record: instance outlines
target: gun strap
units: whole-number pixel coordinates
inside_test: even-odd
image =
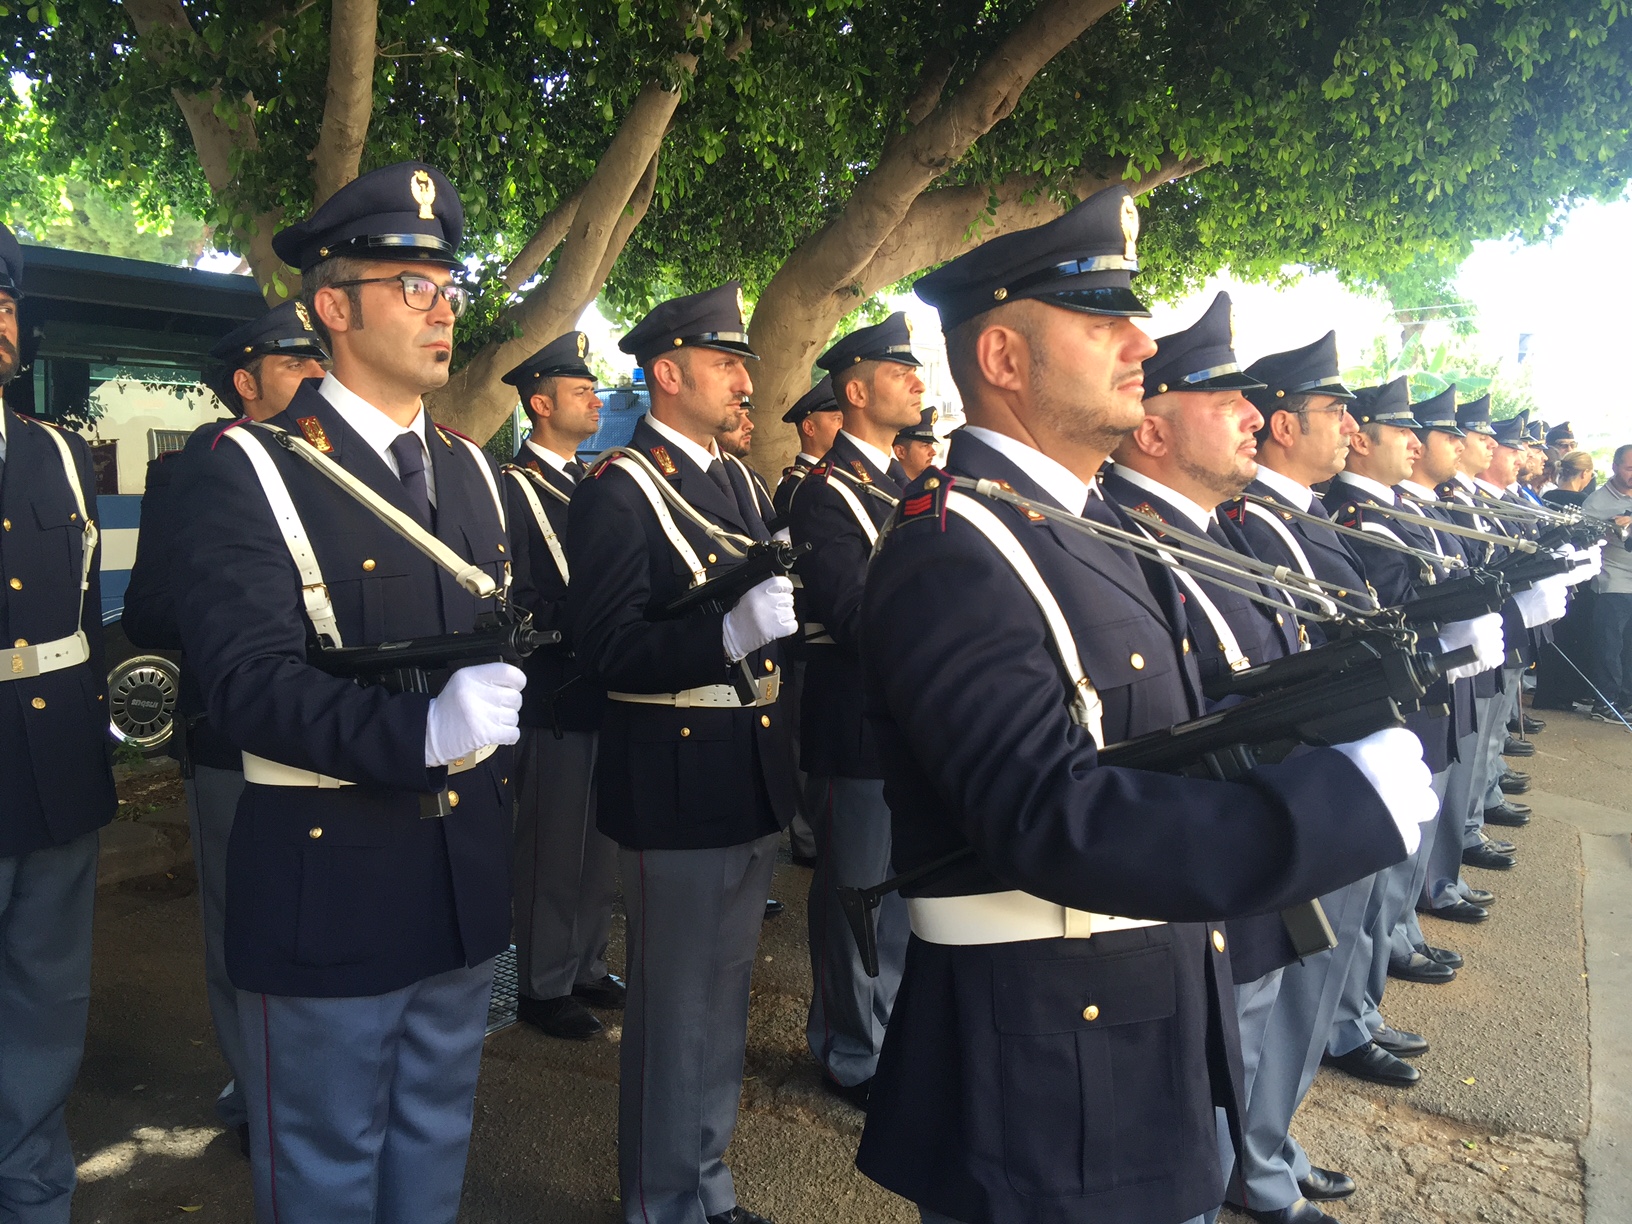
[[[360,504],[381,522],[455,579],[460,587],[479,598],[493,598],[508,590],[510,576],[507,565],[503,591],[497,582],[474,562],[468,561],[361,480],[301,438],[267,422],[225,431],[242,445],[250,430],[262,430],[276,437],[280,444]],[[495,481],[478,449],[469,444],[489,484],[496,506],[502,506]],[[499,509],[499,522],[504,530],[504,514]]]
[[[1251,666],[1251,662],[1240,648],[1238,640],[1227,620],[1193,574],[1183,568],[1172,554],[1163,549],[1163,554],[1171,563],[1172,573],[1189,596],[1194,599],[1212,628],[1228,667],[1233,671],[1245,670]],[[1157,538],[1143,524],[1135,522],[1136,528],[1160,546]]]
[[[620,454],[610,462],[628,474],[649,503],[664,534],[692,575],[692,586],[701,585],[707,578],[706,569],[701,559],[680,531],[654,478],[636,462],[629,462],[630,455]]]
[[[1060,662],[1071,684],[1071,708],[1073,720],[1087,731],[1098,748],[1104,748],[1103,705],[1098,693],[1084,669],[1074,636],[1058,602],[1031,558],[1012,531],[995,513],[966,494],[954,491],[947,493],[946,508],[965,520],[991,543],[1014,571],[1041,611]]]
[[[446,440],[453,439],[461,443],[471,455],[489,490],[500,526],[503,531],[508,532],[507,517],[504,500],[500,493],[493,469],[485,452],[473,442],[459,434],[446,431],[439,427],[435,427],[439,436]]]
[[[42,645],[48,647],[63,647],[77,637],[83,637],[84,604],[99,538],[99,530],[88,510],[83,485],[69,445],[58,428],[44,422],[30,421],[41,426],[53,443],[60,459],[68,486],[75,502],[82,535],[82,547],[79,610],[74,626],[75,632],[66,638]]]
[[[232,441],[242,449],[256,474],[299,578],[304,609],[320,639],[339,649],[344,643],[336,622],[332,601],[305,528],[282,476],[262,442],[245,429],[229,428],[220,435]]]
[[[517,484],[524,497],[555,564],[563,583],[570,583],[568,561],[562,545],[549,520],[533,486],[537,484],[547,489],[564,504],[569,500],[545,480],[522,468],[508,465],[504,470]]]
[[[597,472],[608,464],[619,468],[636,479],[648,501],[658,498],[717,543],[727,552],[738,559],[744,558],[756,543],[752,538],[723,528],[709,520],[677,492],[642,453],[629,447],[613,447],[599,454],[595,460]],[[673,522],[672,516],[658,511],[660,522]],[[646,479],[641,482],[637,472]]]
[[[1296,536],[1276,514],[1253,501],[1243,501],[1244,513],[1253,515],[1268,524],[1286,548],[1301,572],[1308,578],[1318,580],[1306,553]],[[1330,615],[1336,615],[1338,610],[1334,601],[1311,592],[1306,596]]]

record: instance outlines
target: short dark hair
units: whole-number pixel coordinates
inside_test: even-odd
[[[1632,451],[1632,444],[1623,444],[1617,448],[1613,454],[1612,461],[1612,466],[1618,466],[1622,461],[1623,455]]]
[[[243,365],[218,368],[206,384],[235,416],[244,416],[245,406],[234,382],[235,372],[240,369],[247,371],[259,388],[266,354],[259,354]]]
[[[847,387],[854,382],[863,382],[871,391],[877,365],[877,361],[863,361],[834,373],[831,377],[837,407],[842,411],[852,407],[847,394]]]
[[[558,380],[557,376],[541,375],[534,378],[530,383],[519,388],[522,409],[530,420],[535,419],[530,400],[536,395],[543,395],[555,402]]]
[[[332,337],[315,307],[315,293],[321,289],[340,286],[345,282],[368,279],[370,271],[370,262],[346,256],[336,256],[325,260],[304,271],[301,276],[301,295],[307,304],[313,329],[327,351],[333,352]],[[343,289],[351,305],[357,328],[362,328],[361,285],[344,284]]]
[[[1306,434],[1310,431],[1306,411],[1315,397],[1315,393],[1305,392],[1295,392],[1277,401],[1267,409],[1259,405],[1263,420],[1263,426],[1254,434],[1260,446],[1271,437],[1271,422],[1275,414],[1279,412],[1293,413],[1298,417],[1301,433]]]

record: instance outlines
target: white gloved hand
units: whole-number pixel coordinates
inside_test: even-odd
[[[1445,625],[1439,638],[1440,650],[1446,653],[1468,646],[1474,646],[1478,656],[1475,663],[1448,669],[1446,677],[1453,681],[1470,677],[1501,666],[1505,662],[1506,649],[1501,615],[1494,613],[1487,613],[1478,617]]]
[[[1538,582],[1528,589],[1514,594],[1513,599],[1520,612],[1526,628],[1532,628],[1555,621],[1564,615],[1567,604],[1567,587],[1562,580],[1563,576],[1555,576]]]
[[[1373,786],[1394,819],[1408,855],[1416,852],[1421,842],[1421,825],[1433,820],[1439,811],[1440,801],[1432,789],[1432,776],[1423,759],[1420,740],[1409,731],[1400,727],[1390,727],[1354,742],[1334,745],[1334,749],[1349,759]]]
[[[1560,555],[1575,562],[1575,567],[1564,576],[1566,584],[1573,587],[1595,578],[1603,569],[1603,550],[1601,546],[1582,548],[1568,546],[1558,551]]]
[[[499,662],[462,667],[454,672],[440,694],[431,700],[426,727],[425,762],[429,768],[447,765],[487,745],[514,744],[519,741],[519,714],[526,674],[508,663]]]
[[[794,612],[792,583],[787,577],[771,577],[749,589],[725,615],[723,625],[723,645],[728,658],[734,663],[775,640],[792,635],[798,631],[798,623]]]

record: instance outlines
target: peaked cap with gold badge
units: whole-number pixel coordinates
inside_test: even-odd
[[[879,324],[854,330],[835,343],[816,360],[816,365],[832,374],[837,374],[848,368],[866,361],[885,361],[916,367],[922,365],[911,349],[911,327],[904,312],[896,311]]]
[[[1158,352],[1144,362],[1145,398],[1170,392],[1193,391],[1262,390],[1265,384],[1243,373],[1234,352],[1231,300],[1226,292],[1219,292],[1201,318],[1188,329],[1157,339]]]
[[[1247,391],[1246,396],[1265,415],[1266,423],[1271,412],[1285,408],[1286,397],[1303,394],[1324,395],[1347,401],[1355,400],[1355,394],[1341,382],[1335,330],[1329,332],[1317,340],[1300,348],[1264,355],[1246,368],[1247,376],[1263,384],[1262,388]]]
[[[587,365],[588,336],[580,331],[571,331],[556,338],[502,376],[501,381],[521,389],[531,387],[538,379],[548,377],[570,377],[594,379],[594,375]]]
[[[781,418],[786,423],[796,425],[806,417],[817,411],[839,411],[832,383],[831,376],[825,376],[795,402]]]
[[[733,280],[711,290],[668,300],[656,306],[619,341],[620,350],[632,356],[641,366],[665,353],[684,347],[713,348],[757,360],[757,356],[749,346],[743,316],[745,308],[741,282]]]
[[[1466,436],[1463,430],[1458,424],[1456,406],[1456,385],[1453,383],[1435,395],[1411,405],[1412,413],[1423,431],[1439,431],[1458,437]]]
[[[1121,185],[1100,191],[1055,220],[1034,228],[996,237],[916,281],[913,291],[939,311],[943,332],[1003,303],[1027,299],[1088,313],[1127,317],[1149,317],[1149,312],[1131,289],[1131,278],[1138,270],[1136,243],[1139,227],[1138,211],[1130,192]]]
[[[245,367],[258,357],[272,354],[328,360],[329,356],[314,330],[308,309],[302,301],[295,300],[280,304],[259,317],[243,324],[226,335],[211,348],[208,356],[229,371]]]
[[[463,233],[464,213],[458,194],[445,174],[424,162],[402,162],[368,172],[340,189],[304,220],[279,232],[273,239],[273,250],[287,263],[304,272],[327,259],[340,256],[377,261],[418,261],[455,268],[462,267],[457,251]]]

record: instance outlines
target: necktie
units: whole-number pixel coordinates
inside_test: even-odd
[[[396,462],[399,477],[422,525],[428,528],[432,526],[432,513],[425,467],[425,457],[423,444],[419,436],[411,431],[400,435],[391,442],[389,449]]]
[[[899,487],[904,487],[908,482],[905,470],[899,460],[891,459],[885,474]]]

